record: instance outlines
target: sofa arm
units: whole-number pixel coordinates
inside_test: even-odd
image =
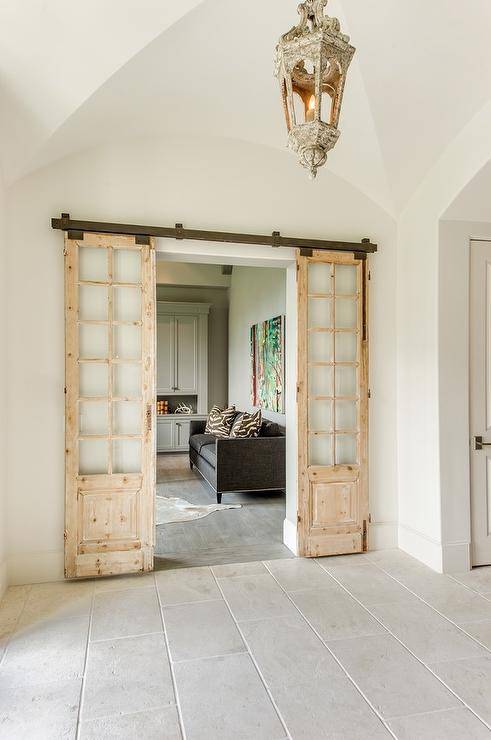
[[[206,424],[206,420],[190,420],[190,436],[197,434],[202,434],[205,432]]]
[[[286,484],[286,437],[276,437],[240,438],[216,438],[216,456],[217,490],[222,492],[233,491],[284,489]]]

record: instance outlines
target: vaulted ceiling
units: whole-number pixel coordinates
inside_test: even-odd
[[[284,150],[285,134],[276,81],[272,73],[273,50],[278,36],[295,22],[297,0],[124,0],[73,0],[4,0],[0,5],[0,158],[8,183],[36,168],[75,151],[118,139],[145,136],[169,136],[237,139]],[[491,5],[487,0],[467,0],[466,4],[444,0],[414,0],[410,3],[379,0],[329,0],[328,13],[338,16],[357,49],[346,90],[341,122],[342,136],[326,167],[353,184],[390,212],[398,213],[456,135],[491,97],[491,56],[488,52]],[[323,188],[321,171],[315,187]],[[285,151],[295,168],[294,156]]]

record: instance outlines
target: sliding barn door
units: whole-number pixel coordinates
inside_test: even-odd
[[[65,238],[66,391],[66,491],[65,576],[69,578],[147,571],[153,569],[155,463],[154,450],[155,402],[154,387],[155,331],[155,258],[153,244],[137,244],[135,237],[107,235],[85,234],[79,239]]]
[[[367,320],[366,261],[353,258],[353,254],[314,252],[312,257],[298,256],[298,358],[299,487],[298,526],[299,555],[320,556],[359,552],[367,549],[368,498],[367,451]]]

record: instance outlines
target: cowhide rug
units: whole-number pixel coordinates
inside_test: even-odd
[[[175,497],[168,497],[156,496],[156,526],[160,525],[179,522],[184,522],[199,519],[205,517],[214,512],[229,509],[234,509],[241,508],[240,504],[233,505],[225,504],[195,505],[183,499]]]

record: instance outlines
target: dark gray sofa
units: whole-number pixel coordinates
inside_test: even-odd
[[[286,441],[284,428],[272,422],[264,421],[261,428],[260,436],[256,438],[220,438],[204,433],[206,421],[192,420],[190,426],[189,453],[190,466],[196,468],[216,492],[217,502],[221,503],[222,493],[235,492],[269,490],[285,490],[286,470],[285,445]]]

